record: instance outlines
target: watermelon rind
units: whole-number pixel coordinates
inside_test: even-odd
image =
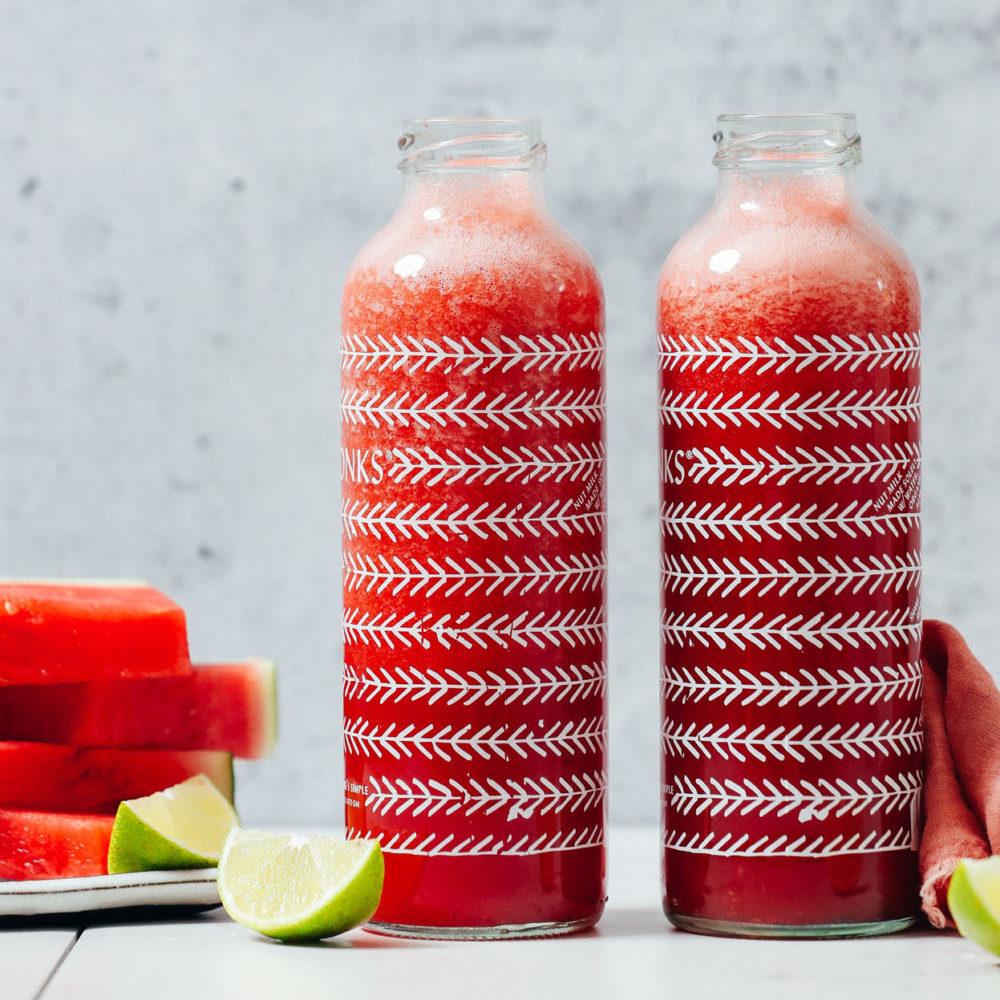
[[[278,710],[277,671],[276,664],[272,661],[259,658],[253,658],[249,662],[253,663],[261,677],[261,689],[268,691],[270,696],[262,706],[263,713],[261,739],[257,749],[257,757],[266,757],[272,754],[277,741],[278,731]]]

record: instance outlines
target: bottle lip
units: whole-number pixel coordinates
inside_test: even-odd
[[[403,155],[398,167],[405,172],[428,170],[541,170],[546,164],[546,147],[541,137],[541,122],[536,118],[435,117],[403,120],[403,133],[396,144]]]
[[[857,116],[852,112],[822,112],[806,111],[804,112],[764,112],[742,113],[725,113],[717,116],[717,123],[770,120],[770,119],[793,122],[797,121],[814,122],[820,120],[848,121],[856,125]]]
[[[855,164],[861,161],[861,139],[857,129],[856,115],[848,112],[785,112],[781,113],[719,114],[715,134],[716,152],[712,163],[722,168],[743,165],[757,165],[813,167]]]

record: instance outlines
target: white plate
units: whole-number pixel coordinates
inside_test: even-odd
[[[220,903],[216,880],[217,868],[147,872],[89,877],[23,881],[0,881],[0,916],[31,916],[138,907],[162,906],[210,908]]]

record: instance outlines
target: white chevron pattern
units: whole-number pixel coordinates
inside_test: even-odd
[[[827,704],[878,705],[894,700],[919,701],[922,691],[922,667],[919,660],[897,665],[857,667],[847,671],[823,668],[755,672],[707,667],[684,668],[664,666],[661,671],[661,693],[667,704],[722,700],[725,705],[734,704],[742,707],[775,703],[780,706],[804,707],[814,703],[821,707]]]
[[[397,556],[355,554],[344,550],[344,586],[346,591],[382,594],[430,597],[434,595],[467,597],[477,593],[521,596],[529,593],[591,591],[602,589],[608,570],[603,555],[571,555],[567,558],[524,555],[521,563],[506,554],[500,562],[487,558],[476,560],[469,557],[458,559],[448,556],[403,559]]]
[[[389,648],[420,646],[429,649],[435,642],[446,650],[459,645],[467,649],[518,646],[543,648],[603,643],[607,627],[603,607],[575,611],[523,613],[516,616],[486,614],[472,621],[470,614],[442,615],[390,612],[372,613],[359,608],[345,608],[344,633],[346,642]]]
[[[848,816],[871,815],[909,810],[921,793],[923,775],[913,770],[892,776],[859,778],[848,781],[842,778],[792,781],[784,778],[753,780],[747,777],[741,780],[676,776],[664,789],[665,800],[676,815],[745,816],[751,815],[783,817],[793,813],[798,822]]]
[[[797,373],[810,368],[819,371],[873,372],[883,370],[908,371],[918,367],[920,356],[920,334],[914,333],[875,334],[810,338],[799,336],[788,338],[739,337],[735,338],[661,335],[659,339],[660,367],[669,371],[733,371],[739,374],[763,374],[769,371],[779,374],[790,368]]]
[[[346,834],[348,839],[379,839],[383,852],[427,856],[475,856],[480,855],[525,856],[598,847],[604,845],[604,831],[602,823],[592,826],[540,835],[525,835],[517,838],[513,835],[499,836],[493,835],[460,837],[454,834],[425,834],[414,832],[400,832],[390,835],[349,827]]]
[[[571,501],[535,504],[527,509],[524,505],[495,504],[485,501],[477,506],[463,504],[451,509],[447,503],[370,503],[361,501],[345,502],[342,512],[345,533],[349,538],[368,537],[391,540],[419,538],[425,540],[435,537],[447,541],[475,536],[482,539],[497,537],[504,541],[514,538],[572,535],[577,534],[596,536],[605,531],[607,512],[577,512]]]
[[[439,813],[445,816],[459,815],[466,818],[476,815],[489,816],[504,809],[506,821],[588,809],[601,806],[606,793],[607,777],[603,771],[595,771],[555,778],[526,776],[518,778],[507,777],[501,782],[489,777],[481,781],[470,776],[462,780],[450,778],[446,781],[396,778],[372,775],[369,779],[371,790],[365,798],[365,806],[374,816],[434,816]]]
[[[422,371],[448,373],[456,370],[465,377],[475,372],[486,375],[496,369],[506,372],[515,367],[523,371],[598,370],[604,362],[604,338],[600,333],[486,338],[474,342],[469,338],[443,336],[439,341],[427,337],[370,335],[344,333],[341,346],[341,366],[344,373],[393,372],[409,376]]]
[[[461,726],[427,724],[419,729],[416,725],[374,724],[363,718],[346,719],[344,725],[344,745],[347,752],[371,758],[391,757],[396,760],[418,757],[448,762],[457,757],[465,761],[538,757],[558,757],[589,753],[603,753],[606,746],[607,725],[603,716],[555,723],[536,733],[525,724],[515,727],[486,725],[474,730],[472,723]]]
[[[848,427],[853,428],[916,422],[920,417],[920,391],[918,387],[894,391],[886,389],[880,391],[840,390],[816,393],[806,398],[796,391],[785,398],[779,391],[747,393],[740,391],[729,394],[720,391],[713,396],[706,390],[661,391],[659,402],[660,419],[668,426],[730,429],[748,425],[757,428],[766,425],[777,429],[790,427],[796,430]]]
[[[913,835],[908,820],[905,827],[887,830],[882,833],[857,834],[847,837],[842,835],[830,836],[788,835],[755,837],[749,834],[685,833],[675,830],[668,831],[664,841],[664,848],[685,852],[725,857],[781,857],[818,858],[861,853],[880,853],[912,849]]]
[[[605,697],[608,670],[604,662],[579,665],[517,668],[508,667],[461,673],[443,667],[439,669],[408,666],[362,668],[345,662],[343,680],[344,701],[356,700],[362,703],[393,704],[410,701],[425,701],[429,706],[441,702],[445,705],[515,705],[572,703],[591,697]]]
[[[603,421],[605,412],[605,393],[603,389],[589,389],[576,391],[541,390],[533,394],[524,391],[511,398],[502,392],[490,398],[484,390],[474,394],[462,393],[455,397],[446,391],[432,398],[426,393],[420,394],[397,390],[384,394],[378,389],[348,389],[342,394],[341,413],[345,425],[380,427],[398,425],[406,428],[413,424],[425,429],[476,426],[480,428],[507,431],[514,427],[524,430],[546,426],[562,428],[584,423]]]
[[[801,763],[811,757],[816,760],[829,759],[891,757],[920,752],[923,745],[922,723],[919,717],[893,722],[844,725],[838,724],[828,727],[817,725],[808,730],[803,725],[767,727],[764,723],[755,727],[690,723],[666,720],[661,731],[663,751],[674,757],[690,756],[697,759],[715,757],[743,762],[750,756],[760,761],[793,759]]]
[[[744,614],[686,613],[666,612],[660,628],[665,641],[677,645],[725,648],[732,645],[744,650],[750,645],[762,650],[792,647],[801,650],[807,645],[817,648],[831,647],[838,650],[863,647],[873,648],[919,643],[922,627],[918,616],[905,609],[892,611],[826,615],[819,613],[808,619],[801,615],[791,616],[783,613],[766,620],[763,612],[748,616]]]
[[[508,447],[454,450],[450,448],[407,448],[394,450],[392,463],[388,470],[388,479],[394,483],[421,483],[429,488],[439,484],[452,485],[456,483],[489,485],[496,481],[511,483],[577,481],[601,472],[606,457],[603,443],[579,444],[568,443],[563,445],[513,448]]]
[[[790,594],[796,596],[851,593],[856,594],[898,593],[920,583],[921,563],[917,552],[898,555],[870,556],[866,560],[856,556],[849,561],[840,556],[830,559],[820,556],[810,560],[800,555],[795,562],[783,559],[772,561],[762,558],[752,560],[746,557],[716,559],[681,556],[664,556],[661,560],[661,573],[666,593],[726,597],[733,594],[742,598],[749,595],[763,596],[774,590],[780,597]]]
[[[910,441],[894,444],[878,445],[871,443],[846,447],[785,449],[780,447],[753,450],[741,449],[737,453],[727,447],[713,448],[694,448],[684,453],[692,482],[726,486],[774,481],[779,485],[811,482],[819,485],[830,483],[886,482],[899,472],[921,462],[919,446]],[[675,453],[667,452],[667,464],[674,460]]]
[[[790,538],[797,540],[844,536],[849,538],[881,536],[900,538],[920,528],[921,516],[918,512],[879,513],[871,500],[862,502],[854,501],[844,506],[833,504],[823,509],[816,505],[775,503],[767,508],[760,504],[744,509],[743,504],[680,502],[662,504],[660,512],[661,534],[670,537],[686,538],[692,541],[710,538],[760,541],[766,537],[775,539]]]

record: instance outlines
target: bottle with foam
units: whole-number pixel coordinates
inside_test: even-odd
[[[860,204],[853,177],[861,146],[852,114],[722,115],[715,138],[719,190],[710,212],[679,240],[666,261],[659,283],[662,575],[662,715],[664,908],[673,924],[692,931],[749,936],[854,936],[900,930],[914,920],[922,748],[919,645],[921,632],[919,295],[914,272],[896,241]]]
[[[396,215],[358,255],[345,284],[342,314],[342,431],[345,801],[349,836],[379,838],[386,858],[385,892],[371,928],[397,935],[480,938],[559,934],[591,926],[603,911],[606,766],[606,636],[604,307],[601,286],[590,257],[548,216],[540,183],[546,150],[535,120],[436,119],[405,122],[402,140],[403,195]]]

